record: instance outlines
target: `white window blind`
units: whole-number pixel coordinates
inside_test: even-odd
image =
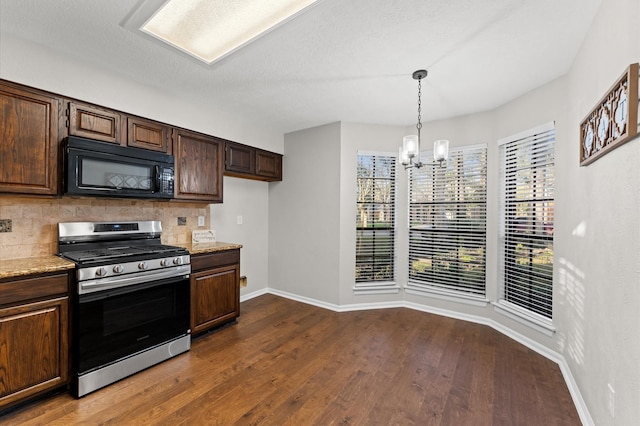
[[[500,255],[499,272],[501,300],[516,305],[528,312],[550,319],[552,315],[554,205],[554,155],[555,131],[553,122],[535,129],[500,141],[499,151],[500,159],[500,180],[501,184],[500,199]]]
[[[408,288],[437,289],[474,296],[485,296],[486,196],[487,148],[483,145],[454,149],[450,153],[450,157],[444,166],[434,165],[411,170],[409,180],[409,279]]]
[[[395,185],[396,157],[392,155],[363,154],[359,153],[357,159],[357,203],[356,226],[356,283],[389,282],[394,280],[395,264]]]

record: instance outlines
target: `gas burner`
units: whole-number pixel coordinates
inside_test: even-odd
[[[161,225],[159,221],[141,221],[137,222],[80,222],[62,223],[58,225],[59,232],[58,247],[59,255],[76,263],[78,287],[78,293],[83,294],[101,290],[107,287],[114,288],[138,283],[152,279],[161,279],[190,273],[190,257],[188,251],[182,247],[161,244]]]

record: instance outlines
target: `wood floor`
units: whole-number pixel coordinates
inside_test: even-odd
[[[32,425],[326,425],[580,425],[579,418],[558,366],[554,363],[488,327],[403,308],[337,313],[271,295],[265,295],[242,303],[242,314],[237,323],[194,340],[191,351],[79,399],[61,393],[33,403],[0,417],[0,424]]]

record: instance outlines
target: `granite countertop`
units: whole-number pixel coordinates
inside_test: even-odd
[[[191,243],[175,244],[187,249],[191,255],[209,253],[243,248],[244,247],[240,244],[221,242],[217,242],[213,243]]]
[[[4,260],[0,260],[0,279],[22,276],[33,274],[46,273],[69,270],[75,268],[75,263],[64,259],[54,255],[48,256],[27,258]],[[191,255],[198,254],[210,253],[242,248],[241,244],[228,243],[222,242],[216,242],[214,243],[185,243],[176,245],[186,248]]]
[[[47,273],[51,272],[64,271],[75,268],[75,263],[61,258],[57,256],[52,255],[48,256],[27,258],[4,260],[0,260],[0,279],[27,275],[41,273]]]

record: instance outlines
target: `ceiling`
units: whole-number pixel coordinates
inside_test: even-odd
[[[124,26],[134,12],[156,0],[1,0],[0,5],[0,30],[79,58],[163,91],[168,91],[197,104],[214,104],[263,122],[284,133],[336,121],[408,126],[417,121],[417,83],[410,77],[413,71],[426,67],[430,75],[423,81],[423,121],[452,117],[491,109],[567,73],[602,0],[321,0],[316,6],[210,67]]]

